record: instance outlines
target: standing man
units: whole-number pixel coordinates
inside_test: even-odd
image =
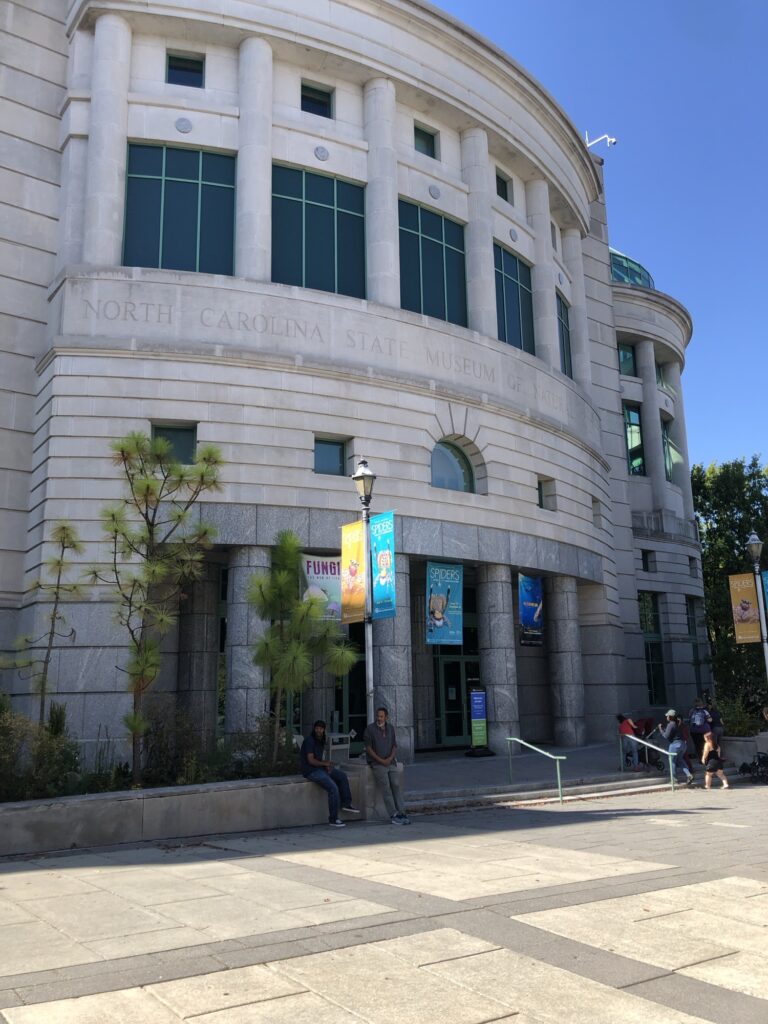
[[[302,745],[300,754],[302,775],[325,789],[328,797],[329,825],[333,827],[345,827],[345,822],[338,818],[340,804],[343,811],[354,814],[361,813],[352,804],[351,792],[347,775],[330,761],[324,759],[326,740],[326,722],[319,720],[314,723],[312,734],[306,737]]]
[[[701,759],[704,745],[704,736],[711,731],[712,719],[705,707],[702,699],[696,699],[689,715],[689,730],[696,752],[698,758]]]
[[[410,821],[405,812],[405,806],[401,791],[399,773],[396,758],[396,736],[394,727],[389,723],[387,709],[380,706],[376,711],[376,721],[367,725],[363,739],[368,764],[371,768],[377,788],[381,791],[390,820],[393,825],[408,825]]]

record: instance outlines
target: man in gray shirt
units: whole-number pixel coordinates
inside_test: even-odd
[[[375,783],[381,791],[390,820],[393,825],[411,824],[405,812],[405,806],[400,787],[400,775],[396,759],[396,736],[394,727],[389,723],[387,710],[380,706],[376,711],[376,721],[367,725],[363,739],[368,764],[373,772]]]

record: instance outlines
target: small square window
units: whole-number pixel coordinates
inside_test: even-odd
[[[643,572],[650,573],[656,572],[656,557],[654,552],[649,550],[641,550],[641,565]]]
[[[537,497],[538,507],[550,511],[557,511],[557,506],[555,488],[555,481],[551,478],[545,478],[539,477],[537,480]]]
[[[625,343],[618,343],[619,372],[623,376],[637,377],[637,370],[634,345]]]
[[[151,432],[153,440],[159,438],[167,440],[171,446],[171,458],[183,465],[191,465],[195,462],[197,443],[197,425],[174,425],[152,424]]]
[[[414,147],[416,151],[433,159],[437,159],[437,134],[425,128],[415,125],[414,128]]]
[[[315,438],[314,447],[314,472],[319,474],[345,476],[345,453],[345,441]]]
[[[197,88],[204,88],[204,70],[205,62],[204,57],[167,53],[166,83],[174,84]]]
[[[332,101],[333,93],[332,89],[312,85],[303,82],[301,89],[301,110],[308,113],[327,118],[333,118]]]
[[[506,202],[513,204],[514,200],[513,191],[513,183],[497,169],[496,174],[496,191],[497,195]]]

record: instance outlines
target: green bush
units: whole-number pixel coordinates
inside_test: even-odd
[[[724,723],[726,735],[737,737],[747,737],[756,735],[762,727],[761,716],[756,713],[750,703],[742,696],[718,698],[717,706]]]
[[[68,736],[66,725],[66,708],[62,705],[52,704],[49,710],[49,719],[43,729],[39,729],[25,716],[13,711],[8,697],[0,694],[0,800],[9,801],[47,798],[75,793],[80,790],[79,744]]]

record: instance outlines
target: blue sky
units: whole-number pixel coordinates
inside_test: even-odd
[[[592,139],[607,132],[618,139],[617,146],[594,148],[604,159],[611,245],[640,261],[653,275],[657,288],[679,299],[689,310],[695,323],[683,378],[690,462],[721,462],[758,453],[768,464],[768,396],[764,388],[768,285],[768,262],[764,254],[768,239],[768,71],[768,0],[645,0],[641,3],[619,3],[608,0],[437,0],[437,5],[492,40],[532,74],[566,111],[582,135],[586,129]]]

